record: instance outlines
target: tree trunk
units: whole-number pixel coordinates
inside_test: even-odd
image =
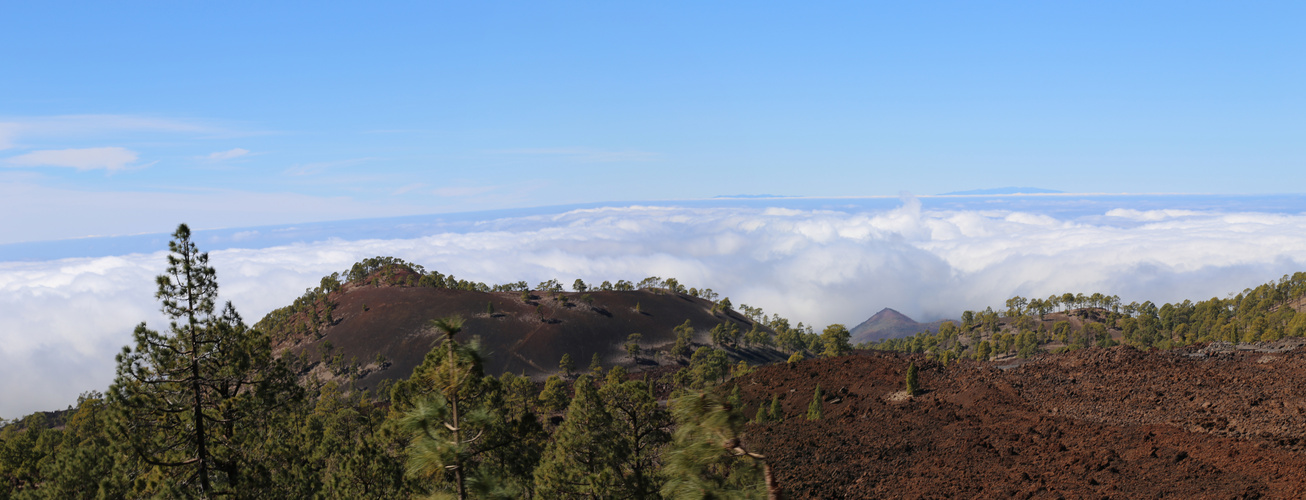
[[[449,399],[451,410],[453,439],[456,446],[461,446],[458,404],[458,396],[459,384],[455,382],[456,373],[456,362],[453,336],[451,332],[447,337],[449,372],[451,391]],[[462,457],[460,451],[455,454],[454,473],[459,500],[466,500],[466,493],[464,483]]]
[[[768,494],[768,500],[783,500],[783,490],[778,485],[775,480],[771,467],[768,462],[763,462],[764,477]]]
[[[194,413],[198,463],[202,491],[205,498],[211,494],[208,468],[209,464],[206,441],[205,425],[203,411],[203,394],[200,382],[199,357],[199,350],[200,341],[197,329],[197,320],[194,312],[196,308],[194,285],[191,276],[192,272],[190,262],[192,258],[189,247],[185,248],[183,270],[185,278],[189,330],[191,343],[189,351],[192,371],[192,388],[194,400]]]

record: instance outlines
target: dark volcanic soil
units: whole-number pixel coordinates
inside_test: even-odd
[[[320,339],[314,336],[285,339],[277,348],[297,355],[305,352],[310,360],[317,361],[325,343],[330,342],[332,353],[341,355],[344,363],[357,362],[363,369],[360,377],[352,381],[356,388],[374,388],[382,379],[407,378],[439,337],[428,326],[429,320],[459,314],[466,320],[460,342],[479,336],[487,374],[497,375],[507,371],[534,376],[556,373],[562,354],[570,354],[579,371],[585,371],[596,352],[606,367],[621,363],[635,370],[656,368],[651,355],[643,356],[638,367],[634,367],[623,349],[629,333],[642,334],[641,348],[667,351],[675,341],[673,328],[688,320],[697,332],[699,342],[706,343],[708,330],[721,323],[735,323],[741,332],[750,330],[752,322],[735,311],[713,312],[710,301],[685,295],[638,290],[613,292],[563,293],[565,301],[558,300],[553,292],[534,292],[534,299],[523,302],[520,293],[489,293],[432,288],[388,286],[377,287],[349,285],[344,292],[333,296],[338,304],[334,313],[335,323],[324,328]],[[746,359],[755,364],[785,360],[785,354],[769,349],[729,350],[734,359]],[[379,352],[389,363],[384,368],[374,361]],[[316,375],[328,379],[326,368],[319,365]],[[493,304],[494,314],[487,313],[487,304]],[[589,294],[590,303],[581,299]]]
[[[1119,347],[1050,355],[1004,371],[991,364],[963,362],[944,367],[936,363],[887,353],[863,353],[845,357],[768,366],[737,380],[750,418],[758,402],[781,395],[787,419],[781,423],[748,426],[752,449],[770,457],[779,481],[792,498],[1302,498],[1306,493],[1306,347],[1280,353],[1200,349],[1146,353]],[[907,399],[901,392],[909,359],[919,363],[923,393]],[[809,421],[803,418],[817,382],[826,393],[823,421]]]

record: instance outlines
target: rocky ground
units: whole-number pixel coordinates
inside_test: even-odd
[[[737,380],[751,417],[758,403],[779,394],[787,417],[783,423],[749,425],[750,446],[771,459],[779,481],[794,498],[1306,498],[1306,347],[1288,342],[1261,346],[1206,345],[1173,351],[1140,352],[1127,347],[1089,349],[1038,358],[1019,366],[1001,370],[991,363],[960,362],[945,367],[920,358],[878,352],[768,366]],[[923,392],[909,398],[901,394],[909,361],[918,362]],[[818,382],[825,393],[823,421],[808,421],[803,417]]]

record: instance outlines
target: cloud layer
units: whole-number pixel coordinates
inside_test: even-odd
[[[883,307],[893,307],[921,321],[956,316],[963,310],[999,305],[1010,295],[1041,296],[1068,291],[1118,294],[1125,300],[1169,301],[1222,296],[1306,268],[1306,214],[1232,213],[1189,211],[1112,211],[1093,217],[1061,219],[1045,214],[1005,210],[923,210],[918,200],[908,199],[896,210],[865,212],[760,208],[610,207],[479,222],[474,230],[409,239],[331,240],[261,249],[229,249],[211,253],[226,298],[232,300],[251,323],[272,309],[287,304],[326,273],[343,270],[365,256],[394,255],[458,277],[493,283],[524,280],[533,284],[546,279],[637,280],[650,275],[676,278],[689,286],[710,287],[731,299],[812,324],[857,323]],[[113,376],[113,354],[130,340],[130,331],[140,320],[161,327],[151,279],[165,266],[162,253],[28,263],[0,263],[0,368],[0,417],[69,405],[80,391],[105,388]]]

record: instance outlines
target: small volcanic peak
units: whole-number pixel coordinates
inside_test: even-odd
[[[921,323],[891,308],[884,308],[865,321],[850,330],[852,343],[858,343],[910,336],[923,331],[937,332],[939,327],[945,320],[929,323]]]
[[[718,310],[711,300],[659,290],[597,291],[578,293],[556,291],[502,292],[421,285],[420,275],[395,272],[379,276],[368,275],[359,283],[346,283],[330,292],[300,300],[301,310],[274,313],[259,324],[274,335],[276,352],[305,360],[319,379],[351,382],[355,388],[377,388],[383,380],[408,377],[440,338],[428,326],[432,319],[460,315],[465,321],[459,341],[479,340],[484,356],[484,372],[495,376],[508,371],[538,378],[557,372],[560,358],[567,353],[582,370],[587,366],[596,354],[605,366],[633,364],[624,347],[631,334],[640,334],[643,353],[630,369],[649,370],[664,364],[677,365],[682,361],[667,354],[676,341],[675,329],[688,322],[695,334],[690,349],[708,344],[708,332],[720,324],[747,333],[755,323],[734,310]],[[725,348],[732,362],[743,360],[756,364],[783,362],[788,355],[768,346]]]
[[[865,323],[876,324],[918,324],[913,319],[891,308],[884,308],[868,319]]]

